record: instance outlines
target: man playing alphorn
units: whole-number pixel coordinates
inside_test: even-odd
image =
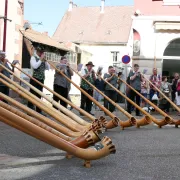
[[[4,65],[4,66],[10,70],[11,70],[11,69],[8,64],[7,61],[9,60],[5,59],[6,57],[6,53],[4,51],[0,51],[0,64]],[[8,96],[9,96],[9,87],[5,86],[4,84],[0,83],[0,92]],[[1,73],[7,77],[10,78],[10,73],[2,67],[0,67],[0,73]],[[7,103],[4,99],[3,101]]]
[[[32,76],[43,84],[44,84],[45,76],[45,70],[49,70],[50,68],[50,67],[49,63],[45,61],[45,57],[44,50],[42,47],[38,47],[37,46],[36,51],[32,57],[31,56],[30,64],[33,71],[33,72]],[[43,87],[36,82],[34,80],[30,79],[30,84],[32,85],[41,91],[43,91]],[[33,90],[31,89],[30,88],[30,92],[39,98],[41,98],[41,95],[40,95]],[[30,102],[28,102],[28,107],[32,109],[34,109],[34,105]],[[40,109],[37,107],[36,106],[36,110],[38,113],[42,113],[41,109]]]

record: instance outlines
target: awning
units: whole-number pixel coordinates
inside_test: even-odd
[[[39,32],[35,31],[31,29],[27,29],[29,30],[20,30],[20,31],[24,37],[28,39],[30,41],[36,43],[42,44],[47,46],[54,47],[60,50],[66,51],[69,52],[67,51],[72,51],[72,50],[64,46],[64,44],[60,43],[46,35]]]
[[[156,22],[154,25],[156,30],[180,30],[180,21],[179,23],[177,22]]]

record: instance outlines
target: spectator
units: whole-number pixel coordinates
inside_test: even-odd
[[[170,84],[171,83],[167,82],[167,78],[168,77],[164,76],[162,78],[161,87],[160,85],[160,90],[168,97],[170,97],[170,90],[171,92]],[[170,103],[165,99],[167,98],[164,98],[160,93],[159,104],[160,109],[164,110],[166,113],[169,113]]]
[[[153,84],[159,89],[161,85],[161,77],[158,73],[157,75],[157,68],[153,68],[153,73],[150,77],[150,80],[152,84]],[[150,99],[152,102],[152,96],[153,98],[154,94],[158,94],[157,95],[159,98],[159,94],[155,88],[151,85],[150,86]]]
[[[176,94],[176,105],[180,107],[180,79],[178,79],[176,87],[176,91],[175,96]],[[180,112],[179,111],[178,116],[180,116]]]
[[[176,98],[176,97],[177,83],[179,79],[179,74],[177,73],[174,74],[174,79],[172,81],[172,87],[171,85],[172,90],[171,94],[172,98],[173,103],[174,102]]]
[[[141,88],[141,93],[146,99],[147,97],[147,91],[148,85],[147,87],[147,82],[144,77],[142,77]],[[141,105],[142,109],[144,107],[146,107],[146,101],[143,99],[141,99]]]

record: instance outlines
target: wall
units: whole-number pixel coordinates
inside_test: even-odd
[[[135,10],[139,9],[142,14],[145,15],[161,15],[172,16],[176,16],[180,15],[180,10],[179,6],[169,6],[163,5],[163,1],[158,0],[160,1],[144,0],[134,0],[134,2]]]
[[[19,31],[19,30],[23,25],[23,12],[19,3],[18,0],[9,0],[8,3],[8,19],[10,19],[13,21],[11,22],[7,21],[7,31],[6,46],[7,58],[11,61],[13,61],[15,59],[20,60],[21,63],[22,53],[22,37]],[[3,44],[3,40],[4,24],[2,20],[1,19],[0,26],[0,49],[2,49]],[[4,16],[5,2],[5,0],[0,0],[0,16]],[[19,0],[23,3],[25,1],[21,0]],[[2,26],[1,24],[2,22]]]
[[[154,21],[158,21],[160,19],[153,20],[153,17],[147,16],[147,19],[145,16],[141,16],[144,18],[135,18],[133,21],[133,28],[137,31],[138,31],[141,37],[140,55],[141,56],[132,62],[137,63],[140,65],[141,69],[148,69],[148,74],[151,74],[153,68],[155,64],[155,56],[156,58],[156,66],[158,70],[160,74],[162,70],[163,54],[165,49],[169,43],[172,40],[180,37],[180,31],[169,31],[171,30],[157,31],[155,30],[153,25]],[[172,19],[173,22],[173,16],[171,19]]]
[[[91,45],[81,44],[81,47],[86,50],[92,54],[91,60],[95,65],[97,69],[99,66],[103,66],[104,69],[102,69],[106,72],[108,68],[108,66],[113,65],[113,61],[111,51],[115,51],[119,52],[119,61],[121,64],[122,65],[121,61],[122,57],[123,56],[129,53],[128,51],[128,47],[125,45]]]

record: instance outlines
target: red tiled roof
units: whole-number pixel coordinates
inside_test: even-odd
[[[134,7],[132,6],[115,6],[113,7],[105,7],[104,13],[100,13],[100,7],[79,7],[73,8],[71,12],[66,12],[53,36],[53,38],[61,42],[65,42],[69,41],[77,43],[128,43],[129,35],[132,23],[132,18]]]

